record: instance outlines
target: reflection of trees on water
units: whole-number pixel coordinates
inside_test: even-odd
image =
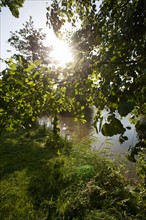
[[[128,115],[122,119],[121,118],[121,122],[124,126],[125,127],[131,127],[131,129],[130,130],[126,129],[124,136],[127,136],[128,138],[129,139],[121,144],[119,141],[119,136],[121,135],[115,135],[111,137],[107,137],[103,136],[101,132],[97,134],[95,130],[92,132],[93,136],[97,137],[97,142],[96,140],[94,144],[93,142],[93,148],[100,149],[106,148],[110,149],[110,153],[111,151],[114,155],[116,154],[120,155],[121,154],[126,153],[133,147],[134,147],[138,140],[137,136],[137,132],[136,132],[134,124],[131,124],[129,120],[130,116],[131,115]],[[105,111],[104,110],[103,115],[105,115],[109,112]],[[118,113],[117,112],[117,117],[119,117]],[[103,122],[104,124],[104,121]]]
[[[66,135],[74,140],[80,141],[84,139],[91,138],[91,147],[94,149],[101,150],[107,148],[108,150],[109,148],[111,153],[121,155],[119,154],[127,153],[129,148],[130,148],[134,147],[138,140],[137,135],[137,133],[135,129],[135,126],[129,122],[129,118],[130,116],[125,117],[122,121],[125,127],[130,125],[131,129],[132,130],[126,130],[125,134],[128,138],[129,139],[122,144],[120,144],[119,139],[119,135],[115,135],[112,137],[107,137],[103,136],[101,132],[97,134],[93,127],[93,119],[95,114],[94,109],[86,109],[85,115],[86,123],[82,123],[81,121],[75,122],[74,122],[72,114],[66,112],[59,115],[60,126],[61,130],[61,134],[64,136]]]
[[[66,136],[78,142],[90,138],[91,140],[91,147],[94,149],[101,150],[106,148],[110,149],[111,153],[120,155],[124,153],[127,153],[128,149],[134,147],[138,140],[137,135],[137,133],[135,129],[135,126],[129,122],[129,119],[130,115],[121,120],[125,127],[130,125],[131,129],[132,130],[126,130],[125,134],[128,138],[129,139],[122,144],[120,144],[119,139],[119,135],[115,135],[112,137],[107,137],[103,136],[101,132],[97,134],[93,127],[93,119],[95,115],[94,107],[93,109],[87,108],[85,108],[85,115],[86,123],[82,123],[79,119],[77,122],[74,122],[74,119],[72,114],[68,112],[64,112],[59,115],[59,122],[61,134],[62,136]],[[39,123],[42,124],[46,123],[46,126],[52,128],[52,123],[51,119],[47,117],[42,117],[44,118],[39,119]],[[106,115],[106,112],[102,113]]]
[[[88,138],[92,130],[92,122],[93,118],[92,116],[93,114],[91,109],[87,108],[86,110],[85,108],[85,117],[86,121],[87,122],[83,123],[79,120],[76,122],[75,122],[72,114],[71,113],[67,113],[65,112],[59,115],[59,119],[61,131],[61,133],[63,136],[67,135],[68,137],[74,139],[72,140],[80,141],[84,139]]]

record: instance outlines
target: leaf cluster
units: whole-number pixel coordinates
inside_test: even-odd
[[[66,94],[66,90],[62,87],[55,87],[56,79],[58,82],[58,73],[48,68],[41,65],[41,60],[37,60],[33,63],[27,62],[19,57],[19,61],[17,63],[11,58],[9,59],[8,64],[8,68],[2,71],[1,75],[0,84],[0,94],[1,106],[0,111],[1,129],[5,128],[10,129],[16,128],[17,126],[26,128],[33,125],[37,118],[42,116],[47,115],[53,116],[60,112],[71,108],[71,101],[67,102]]]
[[[19,31],[11,32],[11,36],[8,40],[8,42],[11,46],[15,48],[15,49],[19,54],[19,55],[23,56],[23,58],[29,61],[34,61],[40,59],[42,62],[43,63],[48,65],[51,62],[49,58],[49,54],[51,50],[51,47],[48,47],[44,46],[44,41],[46,38],[46,34],[43,33],[41,28],[37,29],[34,27],[34,23],[31,16],[30,15],[29,21],[27,21]]]
[[[145,95],[146,91],[145,80],[145,66],[146,58],[145,54],[146,46],[146,40],[145,36],[146,30],[146,25],[145,21],[146,15],[145,4],[143,0],[136,0],[132,1],[128,0],[112,1],[114,0],[102,1],[98,10],[97,10],[97,1],[85,0],[87,1],[78,1],[66,0],[61,2],[55,1],[57,5],[57,12],[60,18],[67,17],[69,22],[73,25],[73,18],[76,22],[79,18],[81,24],[79,30],[72,34],[72,36],[70,40],[74,49],[75,57],[74,73],[75,75],[73,85],[76,86],[75,94],[79,95],[82,100],[82,94],[84,94],[84,99],[87,106],[94,105],[97,109],[96,123],[99,119],[99,117],[104,109],[108,111],[110,115],[118,111],[120,116],[124,117],[131,113],[135,119],[135,124],[137,118],[141,115],[146,116],[146,102]],[[123,135],[124,128],[123,130],[120,120],[117,119],[109,123],[103,124],[103,129],[101,129],[105,135],[110,136],[117,134]],[[122,137],[122,141],[127,140]]]
[[[1,0],[0,5],[0,10],[1,12],[1,7],[6,7],[7,5],[9,9],[14,17],[18,18],[19,16],[19,8],[23,7],[23,5],[25,0],[17,0],[13,1],[13,0],[12,1],[8,0]]]
[[[128,140],[124,135],[125,128],[121,123],[121,118],[131,114],[135,119],[135,123],[137,123],[137,118],[141,115],[146,116],[146,87],[145,82],[146,78],[145,63],[146,59],[145,52],[146,48],[145,27],[145,5],[143,0],[132,0],[103,1],[97,11],[97,1],[93,0],[80,1],[66,0],[60,1],[54,0],[48,9],[47,18],[56,33],[60,30],[67,20],[74,26],[79,19],[81,23],[80,28],[74,33],[70,39],[75,56],[75,62],[71,65],[63,69],[59,68],[57,70],[52,68],[47,70],[42,67],[39,69],[33,67],[33,62],[27,66],[22,68],[22,73],[27,72],[27,77],[22,78],[25,82],[21,88],[26,89],[28,94],[28,87],[30,87],[29,94],[31,102],[26,99],[23,108],[30,111],[29,116],[34,115],[35,118],[46,111],[52,112],[53,116],[59,112],[64,111],[73,111],[75,117],[84,120],[84,116],[83,111],[85,107],[95,106],[97,110],[94,126],[100,119],[103,110],[107,110],[109,113],[110,122],[100,123],[101,127],[99,130],[105,135],[108,136],[119,134],[121,142]],[[16,32],[9,41],[14,45],[17,40],[16,48],[27,54],[26,51],[33,54],[31,61],[41,59],[44,65],[44,48],[39,40],[43,39],[44,35],[40,34],[35,30],[29,32],[34,23],[30,19],[30,28],[28,23],[20,32]],[[9,92],[9,86],[7,81],[5,85],[2,77],[1,83],[4,90],[2,102],[7,102],[3,105],[10,105],[13,110],[12,104],[16,98],[17,89],[14,96],[14,90]],[[21,71],[16,67],[20,65],[18,61],[17,66],[14,62],[9,65],[9,70],[5,70],[3,73],[8,71],[9,79],[14,81],[15,72]],[[1,115],[6,114],[6,119],[9,114],[2,108]],[[60,72],[64,77],[62,81],[59,76]],[[24,37],[24,41],[19,40],[20,35]],[[20,124],[25,118],[19,117]],[[118,112],[120,117],[113,117]],[[26,94],[19,90],[19,94]],[[20,100],[25,100],[23,95]],[[55,83],[57,89],[53,88]],[[137,150],[141,148],[138,144]],[[38,95],[34,92],[38,90]],[[11,81],[10,85],[15,83]],[[15,109],[18,110],[15,103]],[[41,79],[36,80],[37,77]]]

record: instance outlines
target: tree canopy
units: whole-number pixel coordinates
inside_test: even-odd
[[[107,1],[102,0],[99,11],[97,7],[97,1],[75,1],[67,0],[65,1],[55,1],[48,10],[50,17],[50,21],[54,28],[58,33],[61,32],[61,25],[63,25],[66,20],[76,26],[77,19],[80,20],[81,28],[72,36],[73,44],[77,55],[76,60],[80,74],[80,80],[78,75],[75,71],[76,80],[74,77],[74,82],[80,82],[80,85],[73,88],[78,89],[79,93],[83,95],[86,100],[86,103],[95,105],[97,109],[97,115],[96,120],[98,120],[103,109],[107,109],[109,113],[106,119],[107,121],[98,129],[102,131],[103,135],[110,136],[121,133],[120,140],[122,142],[127,139],[124,135],[125,129],[116,113],[117,111],[121,117],[127,116],[130,112],[135,119],[141,115],[146,116],[146,88],[145,84],[146,74],[145,61],[146,63],[146,57],[145,53],[146,49],[146,6],[145,1],[141,0],[126,1],[115,1],[111,0]],[[60,20],[60,28],[56,29],[56,24],[57,26]],[[81,86],[83,81],[85,86]],[[102,124],[102,116],[100,121]]]
[[[0,10],[1,12],[1,7],[6,7],[7,5],[9,9],[14,17],[18,18],[19,16],[19,8],[23,7],[24,1],[26,0],[14,0],[16,1],[12,0],[1,0],[0,3]]]
[[[13,32],[11,32],[11,36],[8,40],[8,43],[13,47],[14,47],[19,54],[17,54],[17,56],[19,55],[24,56],[22,57],[28,61],[30,61],[40,60],[45,64],[49,64],[49,53],[51,50],[51,48],[44,46],[44,41],[46,38],[46,34],[42,32],[42,30],[41,28],[37,29],[34,27],[34,23],[32,17],[30,17],[28,22],[27,20],[25,24],[23,24],[23,28],[17,31]]]
[[[144,0],[102,0],[99,10],[97,7],[97,1],[93,0],[79,0],[81,1],[66,0],[60,1],[54,0],[49,8],[47,8],[47,21],[53,28],[58,37],[61,32],[61,29],[67,20],[74,26],[78,26],[78,20],[81,26],[75,32],[71,33],[68,40],[72,46],[75,58],[75,62],[63,69],[59,68],[55,70],[51,67],[43,67],[41,57],[30,63],[25,67],[21,60],[16,64],[14,60],[9,60],[7,69],[2,72],[1,82],[1,101],[3,104],[1,110],[1,121],[5,121],[4,116],[8,119],[6,127],[9,127],[9,120],[14,123],[18,122],[24,126],[28,114],[30,121],[34,120],[42,113],[46,112],[46,105],[49,112],[54,115],[62,111],[72,111],[76,117],[84,120],[84,106],[95,106],[97,110],[94,126],[96,127],[97,132],[101,131],[103,135],[108,136],[119,134],[121,143],[127,139],[124,134],[126,130],[131,128],[124,128],[120,116],[125,117],[130,113],[132,118],[137,120],[140,115],[146,116],[146,87],[145,83],[146,77],[146,68],[145,64],[146,60],[146,5]],[[102,112],[105,108],[108,112],[107,117],[103,120]],[[141,148],[143,140],[141,138],[141,143],[137,149]],[[63,73],[63,79],[60,79],[60,73]],[[97,121],[101,121],[99,127],[97,127]],[[16,39],[10,40],[11,44]],[[12,35],[15,37],[17,33]]]

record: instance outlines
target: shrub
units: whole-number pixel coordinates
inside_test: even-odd
[[[92,151],[89,149],[82,148],[78,146],[78,147],[72,149],[71,153],[68,158],[64,161],[64,165],[61,170],[62,174],[62,177],[66,187],[60,192],[57,203],[57,209],[61,219],[103,219],[142,219],[144,218],[144,210],[146,211],[144,204],[144,200],[139,195],[136,190],[138,190],[133,186],[129,185],[124,177],[115,165],[115,163],[106,159],[98,152]],[[139,206],[139,200],[142,203]],[[141,205],[143,206],[143,210],[141,206]]]

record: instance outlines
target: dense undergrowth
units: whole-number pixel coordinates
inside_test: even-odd
[[[7,133],[0,136],[0,177],[1,179],[0,194],[1,203],[0,208],[0,215],[2,220],[24,220],[28,219],[37,220],[98,220],[102,219],[107,220],[142,220],[146,219],[146,194],[144,186],[140,184],[136,186],[128,182],[124,177],[116,164],[108,159],[105,159],[100,152],[90,150],[86,143],[79,146],[73,144],[66,139],[53,134],[51,130],[47,130],[43,127],[39,127],[27,132],[22,131]]]

